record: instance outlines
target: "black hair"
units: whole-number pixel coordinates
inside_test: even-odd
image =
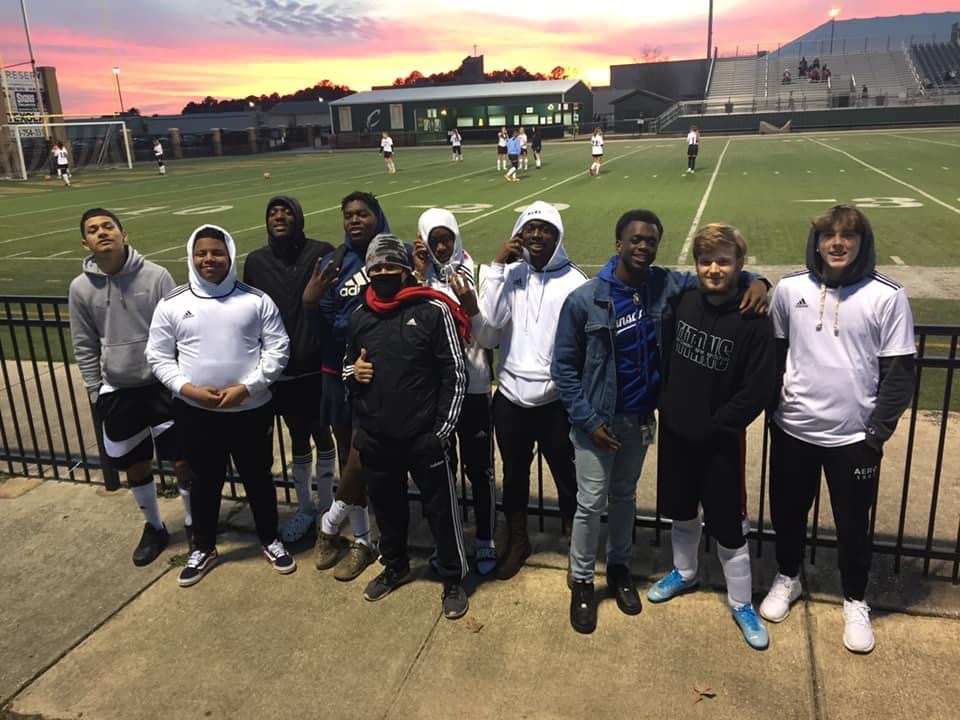
[[[659,218],[654,212],[644,209],[634,209],[626,212],[617,221],[615,233],[615,239],[619,241],[624,230],[630,223],[636,221],[648,223],[657,227],[661,241],[663,237],[663,227]]]
[[[84,212],[80,222],[81,236],[85,238],[85,223],[90,217],[105,216],[111,218],[120,231],[123,232],[123,228],[122,224],[116,215],[111,211],[99,207],[95,208],[91,208]]]
[[[208,238],[221,241],[227,247],[227,241],[225,233],[221,230],[213,226],[201,226],[196,232],[194,236],[194,243],[201,238]]]
[[[354,191],[343,198],[341,202],[341,211],[344,211],[346,207],[350,202],[359,201],[367,205],[370,210],[378,217],[382,214],[380,204],[373,194],[361,191]]]

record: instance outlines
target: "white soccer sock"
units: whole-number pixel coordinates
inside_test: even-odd
[[[536,168],[540,168],[541,166],[541,162],[538,158],[535,162]]]
[[[316,509],[313,503],[311,489],[312,454],[308,455],[293,457],[292,469],[292,473],[298,501],[298,510],[303,513],[311,515],[316,515]]]
[[[178,491],[184,506],[185,515],[184,518],[184,524],[191,527],[193,523],[191,500],[191,490],[180,487]]]
[[[165,166],[161,166],[159,169],[159,171],[161,175],[165,175],[166,171]]]
[[[728,603],[733,610],[752,603],[752,584],[750,558],[747,544],[745,542],[740,548],[732,549],[723,546],[717,543],[717,552],[722,566],[727,588]]]
[[[131,488],[132,493],[146,520],[153,527],[158,530],[164,526],[160,516],[155,483],[152,480],[144,485]]]
[[[370,542],[369,536],[370,532],[369,520],[369,516],[367,508],[362,506],[352,506],[350,510],[350,518],[351,530],[357,543],[363,544],[369,546]]]
[[[502,170],[502,163],[499,159],[497,162],[497,170],[500,171]]]
[[[328,535],[334,535],[338,534],[343,523],[350,514],[351,506],[341,500],[335,500],[324,515],[321,523],[323,532]]]
[[[682,521],[674,520],[671,535],[674,565],[685,580],[690,580],[696,576],[698,568],[698,550],[702,529],[699,517],[692,520]]]
[[[323,511],[330,507],[333,501],[333,492],[332,488],[336,475],[336,451],[332,449],[316,452],[316,483],[318,499],[318,510]]]
[[[517,169],[513,167],[509,167],[511,168],[507,171],[507,176],[509,177],[513,177],[516,175]]]

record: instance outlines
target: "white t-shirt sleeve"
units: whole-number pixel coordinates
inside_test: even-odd
[[[783,284],[778,284],[774,291],[773,297],[770,310],[770,316],[773,326],[775,339],[789,339],[789,304],[788,293]]]
[[[892,357],[916,354],[914,324],[911,309],[905,291],[901,288],[886,301],[880,310],[880,338],[879,357]]]

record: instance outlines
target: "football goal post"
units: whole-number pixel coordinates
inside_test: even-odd
[[[0,177],[25,180],[31,175],[56,175],[52,151],[57,141],[61,141],[68,151],[71,170],[118,168],[133,169],[133,157],[125,121],[85,121],[81,122],[51,122],[40,124],[7,124],[0,126]]]

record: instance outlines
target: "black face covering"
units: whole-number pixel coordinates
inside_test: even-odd
[[[385,300],[392,299],[400,290],[403,286],[403,278],[402,273],[387,274],[377,275],[371,278],[370,282],[376,295],[381,299]]]

